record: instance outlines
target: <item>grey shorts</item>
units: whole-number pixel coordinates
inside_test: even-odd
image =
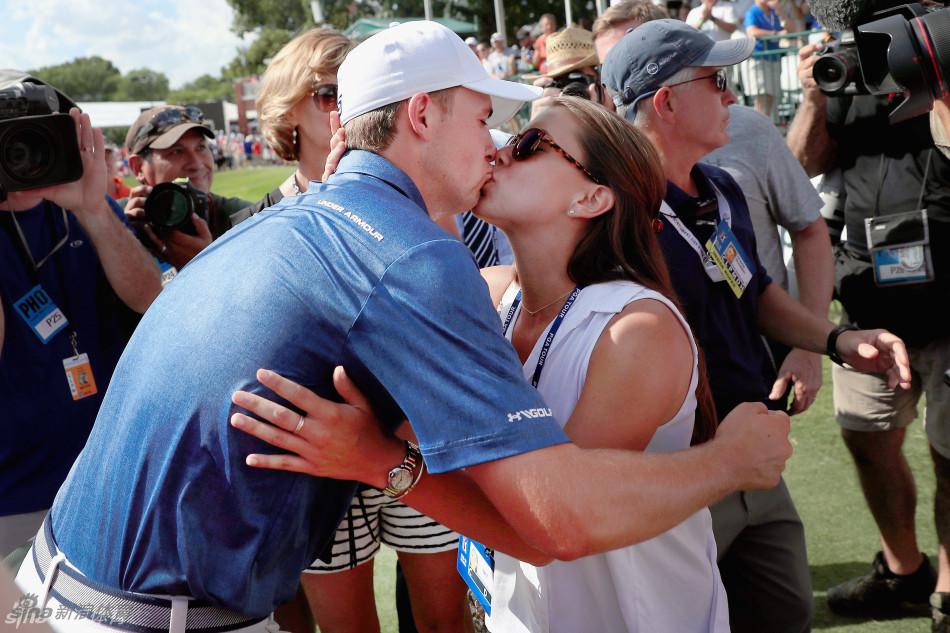
[[[878,375],[864,374],[833,365],[833,389],[836,420],[842,428],[857,431],[887,431],[908,426],[918,416],[917,405],[922,394],[926,396],[924,427],[930,443],[938,453],[950,460],[950,386],[943,383],[943,374],[950,366],[950,336],[910,351],[913,380],[911,390],[888,389],[885,378]]]
[[[304,573],[334,573],[353,568],[372,559],[379,550],[381,542],[398,552],[429,554],[457,550],[459,534],[400,502],[392,499],[375,489],[366,489],[356,495],[346,516],[340,524],[334,538],[331,561],[327,563],[317,559]]]

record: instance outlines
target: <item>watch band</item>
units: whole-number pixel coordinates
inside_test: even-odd
[[[405,489],[400,489],[393,487],[392,483],[382,490],[383,494],[393,499],[400,499],[409,493],[415,486],[421,478],[424,467],[424,461],[417,445],[410,441],[406,440],[406,454],[402,462],[397,466],[390,470],[390,478],[396,471],[401,470],[410,473],[416,472],[412,481]]]
[[[858,330],[859,328],[851,324],[841,324],[836,327],[829,333],[826,344],[826,353],[831,360],[840,366],[846,365],[837,351],[837,341],[842,332]]]

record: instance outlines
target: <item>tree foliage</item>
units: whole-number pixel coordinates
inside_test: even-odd
[[[169,80],[163,73],[144,68],[130,71],[121,77],[115,96],[115,100],[140,101],[156,101],[165,100],[169,92]]]
[[[263,73],[266,68],[268,62],[292,37],[291,32],[271,27],[263,27],[252,44],[245,48],[239,49],[237,55],[228,66],[223,69],[223,75],[227,78],[236,79],[252,75]]]
[[[62,64],[45,67],[29,71],[33,75],[53,85],[75,101],[113,101],[122,78],[120,71],[110,61],[97,56],[79,58]]]
[[[179,89],[169,92],[166,98],[166,102],[175,104],[196,103],[221,99],[231,101],[235,98],[232,80],[219,78],[206,74],[186,84]]]

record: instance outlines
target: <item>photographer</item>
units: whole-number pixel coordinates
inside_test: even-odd
[[[550,105],[554,97],[562,95],[569,96],[576,96],[592,100],[612,110],[614,106],[607,96],[597,68],[600,62],[594,46],[593,34],[589,30],[570,26],[550,36],[547,41],[547,72],[540,75],[525,75],[524,79],[544,88],[541,98],[532,103],[531,118],[535,117]]]
[[[950,564],[946,555],[950,539],[950,392],[940,381],[950,363],[950,323],[938,307],[950,292],[950,161],[936,148],[925,113],[891,125],[889,118],[903,95],[825,96],[813,77],[817,48],[811,45],[801,50],[799,72],[804,100],[788,133],[789,146],[811,176],[841,168],[844,181],[846,240],[836,247],[836,291],[843,308],[842,322],[864,327],[885,327],[905,339],[910,350],[913,389],[887,394],[876,377],[860,375],[844,367],[833,366],[835,412],[845,443],[854,458],[865,497],[881,533],[882,551],[876,555],[871,573],[828,589],[829,608],[840,613],[864,616],[899,613],[903,603],[933,605],[934,631],[950,631]],[[913,420],[922,393],[927,399],[925,426],[936,473],[935,519],[939,544],[939,577],[917,545],[914,522],[916,499],[915,482],[902,449],[906,428]],[[902,269],[882,266],[880,243],[875,236],[881,226],[903,224],[926,228],[930,242],[908,248],[889,244],[886,252],[899,252]]]
[[[126,225],[121,208],[106,197],[106,168],[103,136],[68,98],[22,72],[0,70],[0,102],[12,109],[30,101],[30,95],[40,95],[39,105],[29,104],[32,110],[45,107],[47,116],[16,116],[0,119],[5,131],[0,163],[0,211],[0,400],[3,404],[3,430],[0,436],[0,557],[25,543],[36,530],[86,440],[126,340],[124,333],[129,310],[143,313],[160,290],[158,269]],[[27,160],[17,161],[18,157],[30,158],[30,173],[47,173],[55,176],[26,183],[5,179],[12,174],[23,175]],[[53,122],[68,110],[68,138],[57,138]],[[53,163],[49,156],[60,156],[61,164]],[[68,183],[69,174],[82,174]],[[47,134],[30,134],[42,128]]]
[[[134,187],[128,200],[120,200],[130,221],[146,236],[145,240],[157,256],[179,269],[187,263],[214,239],[221,236],[231,225],[229,216],[253,203],[237,198],[227,198],[211,193],[214,165],[214,158],[209,145],[209,139],[214,139],[214,133],[198,108],[166,105],[144,110],[129,129],[125,144],[129,154],[129,167],[141,185]],[[157,231],[154,226],[146,221],[146,202],[155,185],[186,178],[191,186],[191,197],[197,199],[195,211],[180,229]]]

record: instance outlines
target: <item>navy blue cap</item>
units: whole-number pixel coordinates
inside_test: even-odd
[[[663,83],[684,67],[721,67],[734,65],[748,58],[754,50],[755,42],[752,38],[741,38],[715,42],[705,34],[681,21],[672,19],[661,19],[647,22],[628,33],[611,49],[603,63],[602,76],[605,83],[615,94],[616,105],[634,105],[640,100],[655,93]]]

